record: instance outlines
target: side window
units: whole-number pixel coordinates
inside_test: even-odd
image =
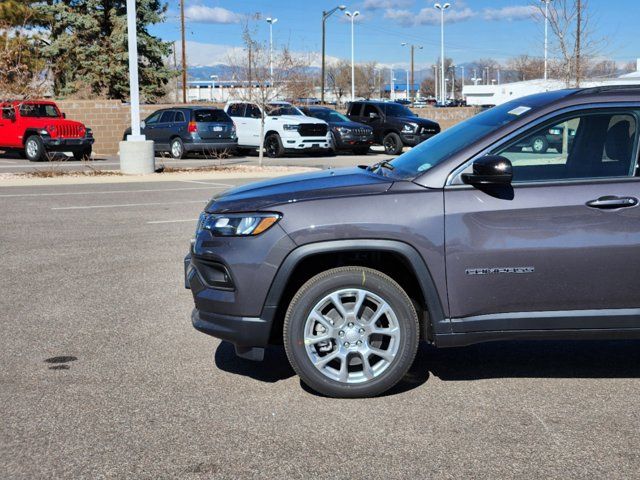
[[[2,118],[5,119],[15,119],[15,111],[12,106],[5,106],[3,107],[2,108]]]
[[[235,103],[230,105],[227,111],[227,114],[232,117],[240,117],[244,116],[245,104],[239,103]]]
[[[174,122],[175,116],[175,112],[173,111],[167,111],[163,112],[161,117],[160,119],[160,123],[170,123]]]
[[[181,111],[177,111],[175,114],[175,120],[173,120],[177,123],[183,123],[186,121],[185,118],[184,113]]]
[[[622,112],[596,113],[591,112],[566,118],[550,123],[529,133],[505,147],[501,147],[493,153],[509,158],[513,166],[513,182],[524,182],[632,176],[635,168],[634,150],[637,134],[637,124],[636,117],[630,113]]]
[[[246,108],[245,117],[252,118],[261,118],[261,114],[260,110],[256,105],[252,104],[247,104]]]
[[[150,116],[145,120],[145,124],[148,125],[158,123],[158,121],[160,117],[163,112],[156,112]]]
[[[362,116],[366,118],[371,118],[380,117],[380,116],[379,112],[375,105],[369,104],[365,104]],[[371,115],[374,114],[373,116]]]
[[[350,110],[350,115],[356,116],[360,116],[361,115],[362,107],[362,103],[353,103]]]

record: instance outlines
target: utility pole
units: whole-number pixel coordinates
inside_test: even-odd
[[[187,77],[186,54],[185,29],[184,2],[186,0],[180,0],[181,31],[181,43],[182,78],[182,98],[183,103],[187,103]]]
[[[176,43],[174,40],[173,45],[173,62],[174,70],[177,74],[178,69],[177,62],[177,50]],[[179,90],[177,76],[176,74],[175,81],[175,102],[177,103],[179,100]]]
[[[340,5],[330,10],[322,12],[322,48],[321,71],[321,104],[324,104],[325,86],[325,60],[326,38],[326,21],[335,11],[340,10],[342,11],[346,9],[346,5]]]
[[[406,42],[401,43],[402,46],[409,46],[410,48],[410,69],[411,73],[410,78],[410,87],[407,88],[413,88],[414,84],[414,52],[415,48],[420,49],[424,48],[420,45],[409,44]],[[414,92],[414,100],[415,98],[415,90]]]

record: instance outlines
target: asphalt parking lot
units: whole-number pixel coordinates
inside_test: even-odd
[[[422,346],[408,377],[385,397],[362,400],[339,400],[320,397],[302,386],[289,366],[282,348],[271,348],[262,364],[235,358],[232,347],[195,331],[190,325],[191,296],[183,286],[182,258],[187,251],[197,215],[211,194],[252,179],[199,180],[194,174],[187,181],[27,187],[0,187],[0,286],[0,414],[0,477],[5,478],[442,478],[638,478],[640,474],[640,342],[564,342],[498,343],[444,350]]]

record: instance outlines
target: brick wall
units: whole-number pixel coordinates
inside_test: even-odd
[[[94,152],[98,155],[116,155],[118,151],[118,144],[122,139],[125,129],[130,126],[130,111],[128,105],[116,100],[61,100],[57,102],[61,110],[67,114],[67,118],[82,122],[88,127],[92,128],[95,139]],[[413,109],[419,116],[435,120],[445,129],[473,115],[479,111],[473,107],[450,108],[429,108]],[[157,109],[181,105],[179,104],[166,104],[164,105],[141,105],[141,118],[145,118]],[[210,106],[213,104],[202,104]]]

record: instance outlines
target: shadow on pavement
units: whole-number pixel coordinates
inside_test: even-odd
[[[421,343],[413,365],[403,380],[382,396],[400,394],[423,385],[433,375],[444,381],[470,381],[484,379],[515,378],[640,378],[640,340],[617,341],[548,341],[496,342],[465,347],[440,349]],[[266,350],[264,362],[254,362],[236,357],[232,344],[222,341],[215,354],[215,361],[218,368],[228,372],[247,376],[260,381],[272,383],[292,377],[295,373],[290,366],[283,347],[270,347]],[[314,396],[319,394],[300,382],[303,388]]]
[[[272,383],[292,377],[295,373],[289,363],[283,346],[271,346],[266,349],[265,354],[264,361],[258,362],[244,359],[236,356],[234,347],[230,342],[222,341],[216,350],[215,355],[215,363],[218,368],[224,371],[235,374],[246,376],[263,382]]]

